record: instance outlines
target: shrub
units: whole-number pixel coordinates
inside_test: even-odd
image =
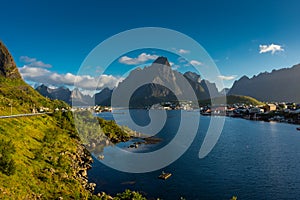
[[[126,191],[122,193],[118,193],[114,199],[117,200],[145,200],[147,199],[140,194],[140,193],[133,191],[131,191],[127,189],[128,190],[124,190]]]
[[[13,159],[12,160],[12,156],[15,152],[15,148],[11,141],[6,141],[2,139],[0,141],[0,171],[4,174],[9,175],[7,176],[14,174],[15,172],[15,163]]]

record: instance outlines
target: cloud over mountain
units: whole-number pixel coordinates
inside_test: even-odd
[[[150,60],[154,60],[159,56],[150,54],[142,53],[138,56],[139,57],[133,58],[126,56],[121,57],[119,60],[120,63],[128,65],[136,65],[144,63]]]
[[[200,66],[203,64],[199,61],[195,60],[191,60],[190,63],[192,65],[196,67],[199,66]]]
[[[273,43],[270,45],[259,45],[260,52],[258,53],[266,53],[271,52],[273,54],[278,51],[284,51],[284,50],[281,45],[273,44]]]
[[[118,83],[123,79],[111,75],[107,75],[103,74],[98,77],[93,77],[89,75],[75,75],[70,73],[62,74],[61,74],[47,70],[49,69],[34,67],[30,67],[26,65],[22,66],[24,67],[19,68],[19,70],[23,78],[27,81],[29,81],[39,83],[48,84],[56,86],[66,85],[69,86],[74,86],[74,82],[76,81],[76,87],[79,87],[83,89],[89,90],[93,90],[95,89],[100,90],[106,87],[111,88],[117,87]]]
[[[223,75],[219,75],[218,78],[221,78],[219,79],[227,81],[232,80],[236,78],[236,75],[225,76]]]

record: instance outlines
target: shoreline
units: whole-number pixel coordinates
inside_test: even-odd
[[[77,155],[76,153],[76,159],[80,167],[77,168],[77,172],[76,174],[77,178],[87,191],[99,198],[104,198],[110,200],[115,198],[101,190],[95,194],[96,183],[90,182],[88,175],[88,170],[92,169],[92,164],[96,158],[98,160],[104,159],[103,151],[105,147],[110,147],[108,146],[114,145],[125,142],[133,142],[127,148],[137,148],[141,145],[151,145],[159,143],[164,139],[153,136],[148,137],[146,134],[143,134],[130,129],[128,127],[124,127],[123,131],[126,131],[129,136],[129,139],[125,141],[113,142],[108,139],[104,140],[99,143],[90,143],[86,145],[82,144],[79,140]],[[125,191],[120,191],[121,194]],[[130,192],[135,193],[135,190]],[[141,140],[139,141],[133,141],[135,140]],[[100,152],[96,151],[100,149]]]
[[[270,120],[270,118],[253,118],[253,117],[249,115],[239,116],[233,116],[217,114],[201,114],[201,116],[221,116],[231,118],[237,118],[246,120],[255,121],[259,121],[271,123],[270,122],[282,123],[296,125],[300,125],[300,123],[295,122],[291,122],[275,120]]]

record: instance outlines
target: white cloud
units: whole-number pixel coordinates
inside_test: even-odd
[[[20,59],[21,62],[26,63],[26,66],[32,67],[45,68],[51,68],[52,66],[52,65],[44,63],[45,62],[40,61],[35,58],[33,58],[26,56],[21,56]]]
[[[190,63],[192,65],[196,67],[199,66],[200,66],[203,64],[199,61],[195,60],[191,60]]]
[[[150,60],[154,60],[159,57],[157,55],[153,55],[144,53],[142,53],[136,58],[131,58],[127,56],[124,56],[119,59],[119,62],[123,64],[130,65],[136,65],[144,63]]]
[[[171,49],[175,51],[179,54],[186,54],[190,53],[190,50],[183,49],[179,49],[173,48]]]
[[[277,45],[272,43],[271,45],[259,45],[260,52],[258,53],[264,53],[271,52],[273,54],[278,51],[283,51],[285,50],[281,47],[283,46]]]
[[[74,75],[70,73],[64,74],[59,74],[48,70],[43,68],[34,67],[30,67],[26,65],[22,66],[24,67],[19,68],[19,70],[22,76],[25,80],[34,82],[38,83],[49,84],[55,86],[59,86],[63,85],[68,86],[74,86],[74,82],[76,81],[76,87],[77,87],[88,90],[96,90],[94,89],[100,90],[106,87],[110,88],[111,89],[117,86],[120,81],[122,81],[122,79],[121,78],[110,75],[101,75],[98,77],[94,77],[87,75]]]
[[[20,61],[27,63],[35,62],[36,60],[36,58],[31,58],[27,56],[21,56],[20,59]]]
[[[188,50],[183,49],[179,49],[178,52],[180,54],[187,54],[191,52]]]
[[[226,81],[232,80],[236,78],[238,76],[234,75],[227,76],[221,75],[219,75],[218,78],[219,78]]]

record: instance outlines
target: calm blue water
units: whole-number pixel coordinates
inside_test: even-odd
[[[157,178],[161,170],[148,173],[139,174],[123,173],[107,167],[95,159],[92,169],[88,172],[90,181],[97,183],[96,192],[103,191],[111,194],[115,194],[128,188],[133,190],[140,191],[150,199],[159,198],[167,200],[174,200],[184,196],[187,200],[202,199],[230,199],[233,195],[241,199],[300,199],[300,132],[296,130],[296,126],[291,124],[259,122],[233,118],[226,118],[225,126],[218,142],[212,151],[203,159],[198,158],[199,149],[201,145],[210,121],[210,117],[201,116],[200,125],[197,136],[190,147],[181,158],[162,170],[173,173],[170,179],[164,181]],[[160,148],[169,142],[174,137],[173,132],[176,132],[180,119],[180,111],[168,111],[168,121],[163,129],[158,135],[164,139],[160,144],[141,147],[138,151],[149,151],[155,149]],[[146,110],[133,110],[131,114],[138,124],[145,125],[150,122]],[[193,120],[194,117],[199,117],[195,112],[185,113]],[[105,113],[100,115],[107,119],[112,119],[111,113]],[[126,148],[127,143],[118,146]],[[121,123],[126,124],[126,118]],[[110,146],[104,152],[109,152]]]

